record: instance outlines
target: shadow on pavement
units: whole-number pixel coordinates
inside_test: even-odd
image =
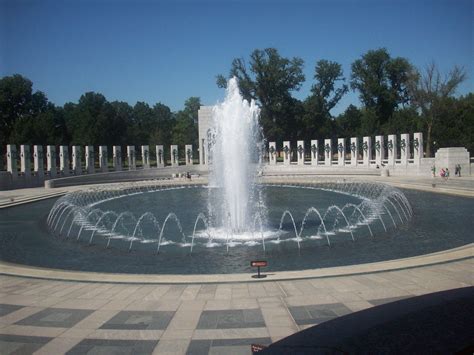
[[[423,354],[428,353],[450,354],[455,353],[473,353],[474,347],[474,286],[439,292],[397,301],[350,314],[312,327],[285,338],[273,344],[257,354],[346,354],[362,353],[366,354],[411,353]]]

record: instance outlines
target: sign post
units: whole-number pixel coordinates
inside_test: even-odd
[[[263,260],[254,260],[256,261],[251,261],[250,264],[251,267],[257,267],[258,269],[258,274],[256,275],[252,275],[253,278],[264,278],[267,276],[265,275],[261,275],[260,271],[260,267],[265,267],[268,265],[267,261]]]

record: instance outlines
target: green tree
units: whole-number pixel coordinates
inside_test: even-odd
[[[172,131],[172,140],[173,144],[178,144],[182,146],[188,144],[192,144],[196,147],[197,146],[198,132],[197,124],[198,118],[198,111],[201,105],[200,102],[200,98],[196,97],[190,97],[185,101],[185,105],[184,109],[176,113],[175,118],[175,124]],[[184,151],[180,151],[180,156],[184,156]]]
[[[426,135],[426,155],[431,157],[432,143],[432,133],[434,125],[442,118],[443,107],[447,101],[446,99],[452,97],[461,83],[467,79],[467,74],[463,68],[456,66],[446,75],[442,77],[436,64],[433,62],[425,67],[423,72],[417,71],[411,78],[409,85],[410,92],[412,96],[412,101],[421,112],[420,119]]]
[[[409,81],[413,72],[413,68],[407,59],[399,57],[392,58],[385,48],[374,50],[370,50],[352,64],[351,88],[359,92],[361,101],[367,109],[373,110],[376,115],[378,122],[382,125],[389,120],[396,108],[400,105],[408,103],[410,98],[408,88]]]
[[[320,136],[325,136],[329,137],[334,135],[334,125],[330,111],[336,106],[348,90],[348,87],[345,83],[337,87],[339,82],[343,83],[345,81],[341,65],[338,63],[325,60],[321,60],[316,63],[314,76],[315,82],[312,87],[310,96],[304,101],[304,109],[303,124],[305,128],[305,138],[308,139]]]
[[[251,53],[248,70],[244,59],[234,59],[231,66],[229,77],[235,76],[239,81],[239,89],[246,100],[255,99],[261,108],[260,120],[265,135],[268,139],[279,140],[286,138],[296,138],[298,116],[300,109],[300,102],[293,98],[291,92],[299,90],[305,78],[302,70],[304,62],[301,58],[295,57],[291,59],[282,57],[275,48],[267,48],[263,50],[256,49]],[[218,87],[225,87],[227,81],[223,75],[217,75],[217,83]]]
[[[347,108],[344,113],[341,114],[335,119],[337,136],[342,137],[350,137],[359,136],[361,128],[362,120],[362,114],[360,110],[355,106],[351,104]]]

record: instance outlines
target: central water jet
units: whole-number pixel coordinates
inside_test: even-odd
[[[228,83],[225,101],[213,107],[212,118],[212,128],[210,133],[211,143],[210,150],[211,162],[210,183],[217,188],[215,197],[211,198],[209,214],[215,218],[216,227],[224,226],[227,231],[233,234],[239,234],[250,231],[255,215],[262,215],[261,209],[263,202],[256,185],[256,180],[261,164],[259,157],[261,156],[263,144],[262,132],[258,120],[260,110],[252,99],[250,103],[241,96],[235,76]]]

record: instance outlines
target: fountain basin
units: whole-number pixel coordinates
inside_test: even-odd
[[[472,242],[469,213],[474,204],[472,199],[407,190],[403,192],[411,204],[414,216],[402,222],[405,218],[402,212],[395,220],[396,228],[388,215],[383,216],[387,231],[383,227],[379,219],[372,218],[369,224],[355,218],[348,227],[337,223],[335,230],[322,233],[320,221],[313,216],[308,219],[300,236],[301,224],[308,209],[313,206],[322,213],[333,205],[342,208],[349,203],[359,205],[363,199],[355,193],[342,192],[317,184],[310,186],[264,186],[268,206],[263,241],[257,233],[249,241],[233,240],[231,246],[226,237],[214,238],[211,244],[206,233],[198,227],[192,252],[189,239],[192,235],[197,215],[205,212],[207,189],[203,187],[183,188],[156,191],[150,187],[144,192],[137,191],[133,194],[114,199],[102,192],[106,198],[98,198],[99,203],[93,206],[105,211],[120,213],[132,206],[138,208],[134,213],[138,216],[151,211],[161,226],[170,211],[174,211],[181,224],[185,238],[183,242],[177,223],[170,223],[163,232],[162,246],[158,254],[156,238],[146,236],[146,225],[153,226],[149,221],[143,227],[144,242],[134,241],[129,252],[130,240],[112,239],[107,249],[108,238],[106,232],[97,231],[89,245],[92,229],[84,229],[78,241],[77,237],[79,225],[74,227],[75,235],[67,238],[64,231],[51,233],[46,222],[49,211],[57,201],[48,200],[1,210],[2,238],[1,259],[8,262],[43,267],[70,270],[121,273],[166,274],[205,274],[250,272],[249,260],[264,258],[270,262],[266,271],[299,270],[358,264],[416,256],[461,246]],[[281,231],[279,227],[282,215],[286,210],[290,211],[295,221],[295,226],[287,215],[283,220]],[[353,191],[350,185],[346,184],[347,191]],[[149,210],[152,205],[158,206],[154,211]],[[332,224],[328,216],[326,225]],[[369,232],[368,224],[371,228],[373,236]],[[147,199],[154,202],[148,204]]]

